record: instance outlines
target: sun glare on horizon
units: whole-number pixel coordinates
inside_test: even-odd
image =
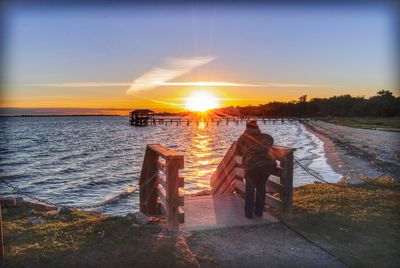
[[[197,91],[192,93],[193,94],[189,97],[185,98],[185,108],[188,110],[193,111],[204,112],[208,110],[218,108],[219,106],[218,98],[214,95],[211,93],[207,91]]]

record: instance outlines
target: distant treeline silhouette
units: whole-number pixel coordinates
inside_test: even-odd
[[[216,109],[215,108],[214,112],[221,115],[252,116],[275,117],[310,117],[329,116],[352,117],[381,116],[385,117],[392,116],[400,116],[400,97],[395,97],[392,92],[385,90],[379,90],[376,95],[369,98],[361,97],[353,97],[349,95],[334,96],[329,98],[313,98],[307,102],[307,95],[300,96],[297,101],[283,102],[272,102],[256,106],[249,105],[244,107],[234,106]]]

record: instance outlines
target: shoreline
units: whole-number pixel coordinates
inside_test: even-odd
[[[306,128],[309,131],[323,142],[324,151],[328,163],[335,172],[342,174],[344,178],[350,179],[368,177],[379,177],[385,175],[390,175],[395,178],[399,179],[392,170],[388,170],[389,164],[376,159],[373,155],[365,151],[359,149],[353,146],[344,140],[340,141],[334,138],[318,127],[318,123],[316,121],[312,124],[305,122],[303,124]]]

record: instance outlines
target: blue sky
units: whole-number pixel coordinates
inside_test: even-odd
[[[271,100],[290,100],[304,94],[314,97],[324,97],[348,93],[354,95],[372,95],[382,87],[398,94],[396,38],[395,32],[397,11],[387,5],[357,6],[325,6],[263,5],[256,4],[229,6],[218,4],[197,5],[193,4],[177,5],[114,5],[80,6],[37,8],[30,6],[10,6],[5,14],[4,55],[3,65],[2,106],[13,107],[83,107],[82,98],[97,98],[98,102],[89,103],[87,107],[108,108],[155,105],[152,99],[169,100],[184,96],[184,90],[194,90],[183,86],[160,86],[133,96],[126,94],[128,84],[155,68],[162,66],[169,59],[185,59],[197,57],[211,57],[210,62],[189,69],[181,75],[173,77],[169,82],[218,81],[261,85],[256,87],[241,86],[217,88],[207,88],[222,98],[251,99],[250,103],[264,103]],[[85,86],[86,82],[95,82],[97,86]],[[71,87],[67,83],[82,83]]]

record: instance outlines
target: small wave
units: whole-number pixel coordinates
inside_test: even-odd
[[[0,174],[2,178],[6,180],[7,181],[11,181],[19,179],[28,179],[33,177],[31,175],[21,174],[4,175],[2,175]]]
[[[75,168],[68,167],[68,168],[63,169],[58,172],[61,174],[66,174],[73,173],[77,171]]]
[[[137,188],[132,187],[128,187],[128,188],[120,193],[119,193],[115,196],[108,199],[102,202],[101,202],[99,206],[104,206],[106,205],[118,203],[120,200],[126,198],[131,195],[135,193]]]

